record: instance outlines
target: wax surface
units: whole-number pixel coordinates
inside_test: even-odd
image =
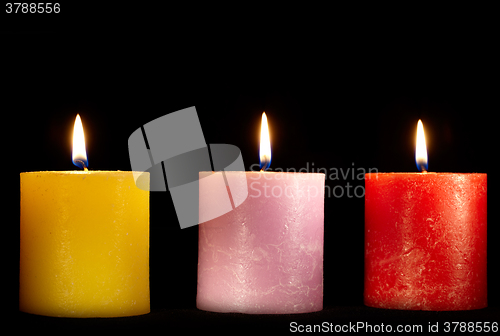
[[[467,310],[487,307],[487,285],[486,268],[487,246],[487,174],[413,173],[366,174],[365,217],[365,283],[364,300],[366,305],[380,308],[418,310]]]
[[[324,174],[278,173],[247,172],[248,198],[236,209],[222,216],[199,225],[199,252],[197,305],[199,309],[218,312],[265,313],[269,314],[314,312],[323,308],[323,247],[324,225]],[[200,184],[200,188],[210,189],[210,184]],[[212,173],[201,172],[200,178]],[[200,190],[200,195],[206,194],[206,190]],[[200,196],[200,203],[205,200]]]
[[[145,314],[149,312],[149,192],[140,189],[135,185],[132,172],[84,171],[78,172],[33,172],[21,174],[20,274],[19,305],[21,311],[40,315],[74,317],[109,317]],[[149,177],[141,182],[149,183]]]

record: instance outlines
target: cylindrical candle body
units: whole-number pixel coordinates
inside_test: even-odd
[[[487,282],[486,271],[487,241],[487,174],[415,173],[380,173],[366,175],[365,214],[365,280],[364,301],[366,305],[379,308],[415,310],[467,310],[487,307]]]
[[[199,225],[199,251],[197,305],[199,309],[218,312],[264,313],[269,314],[300,313],[319,311],[323,305],[323,247],[324,225],[324,174],[256,172],[247,172],[248,197],[241,205],[224,215]],[[200,184],[200,218],[204,196],[209,195],[212,187],[210,182]],[[206,177],[208,173],[200,172],[200,178]],[[240,172],[226,172],[225,174],[236,174]]]
[[[149,192],[138,188],[135,184],[132,172],[91,171],[87,172],[74,171],[70,172],[39,172],[21,173],[20,273],[19,306],[21,311],[41,315],[71,317],[112,317],[144,314],[150,311],[149,274]],[[149,184],[149,174],[144,174],[140,182]]]

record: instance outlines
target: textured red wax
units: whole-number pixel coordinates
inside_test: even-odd
[[[254,314],[276,314],[312,312],[322,310],[323,304],[323,247],[324,225],[324,174],[257,172],[247,172],[248,198],[238,207],[224,215],[199,225],[199,242],[197,307],[203,310],[219,312],[236,312]],[[211,189],[210,183],[200,183],[200,203],[204,202],[208,191],[201,188]],[[204,215],[200,204],[200,219]],[[200,172],[200,179],[207,173]]]
[[[391,309],[444,311],[445,310],[467,310],[487,307],[487,174],[423,173],[380,173],[378,174],[366,174],[365,213],[365,276],[364,301],[367,306]]]

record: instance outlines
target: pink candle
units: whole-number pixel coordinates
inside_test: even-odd
[[[199,225],[199,247],[197,305],[199,309],[218,312],[237,312],[255,314],[263,313],[270,314],[301,313],[320,311],[323,305],[323,245],[324,223],[324,174],[269,172],[245,172],[248,186],[248,197],[241,205],[224,215]],[[211,182],[219,179],[206,177],[223,172],[200,172],[200,219],[204,216],[204,202],[214,202],[209,199],[215,186]],[[234,174],[242,174],[242,172],[224,172],[227,180],[234,179]],[[270,152],[266,160],[267,166],[270,161]]]
[[[197,305],[198,309],[220,312],[262,313],[276,314],[313,312],[321,310],[323,301],[323,243],[324,221],[324,174],[257,172],[246,172],[249,194],[245,202],[229,213],[199,225],[199,248]],[[210,183],[201,183],[202,179],[213,172],[200,172],[200,195],[206,194],[211,187]],[[240,172],[226,172],[227,175]]]

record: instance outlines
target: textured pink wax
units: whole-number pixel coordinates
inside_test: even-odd
[[[247,172],[248,198],[234,210],[224,215],[199,225],[199,245],[197,307],[203,310],[218,312],[237,312],[253,314],[276,314],[312,312],[322,310],[323,304],[323,247],[324,225],[324,174],[264,172]],[[206,195],[210,185],[200,183],[200,195]],[[200,219],[202,215],[204,198],[200,196]],[[200,172],[200,179],[213,172]]]

